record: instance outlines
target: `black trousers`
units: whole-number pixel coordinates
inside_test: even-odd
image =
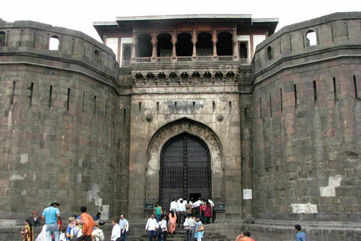
[[[89,236],[83,235],[76,240],[78,241],[92,241],[92,239],[90,235]]]

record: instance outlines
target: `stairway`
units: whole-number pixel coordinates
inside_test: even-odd
[[[232,240],[227,238],[226,236],[219,233],[215,231],[212,231],[211,225],[206,225],[205,228],[205,234],[202,240],[203,241],[234,241]],[[166,241],[182,241],[186,240],[185,237],[185,230],[178,228],[175,234],[171,235],[168,234],[167,237]],[[146,233],[142,233],[142,234],[135,235],[135,234],[130,235],[127,237],[127,241],[149,241],[148,237]],[[158,241],[156,240],[154,239],[154,241]]]

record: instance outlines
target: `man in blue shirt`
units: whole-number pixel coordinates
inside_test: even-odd
[[[301,231],[302,227],[301,229],[301,225],[297,224],[294,226],[297,233],[296,234],[296,241],[307,241],[306,235],[305,232]]]
[[[49,207],[45,208],[42,213],[42,217],[45,221],[46,227],[46,240],[48,241],[52,241],[52,235],[54,235],[54,241],[59,241],[59,234],[58,223],[58,219],[60,216],[60,212],[58,208],[57,208],[60,204],[57,202],[55,201],[50,203]]]

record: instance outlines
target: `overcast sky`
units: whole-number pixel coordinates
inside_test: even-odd
[[[91,24],[96,21],[115,21],[116,17],[129,16],[160,15],[185,14],[252,14],[253,17],[262,18],[279,18],[278,30],[284,26],[302,21],[336,12],[355,11],[361,11],[361,0],[301,0],[297,1],[293,0],[283,1],[277,0],[252,0],[248,1],[234,0],[168,0],[102,0],[100,1],[90,0],[1,0],[0,17],[4,20],[10,22],[17,20],[31,20],[45,23],[57,26],[69,28],[81,31],[99,40],[100,39]]]

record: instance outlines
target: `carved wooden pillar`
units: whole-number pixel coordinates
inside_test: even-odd
[[[192,35],[193,50],[192,57],[194,59],[196,59],[197,53],[196,47],[197,41],[197,31],[194,29],[193,28]]]
[[[152,62],[155,62],[157,58],[157,33],[153,33],[151,34],[152,38],[151,40],[152,44]]]
[[[239,60],[239,47],[238,43],[237,28],[235,27],[234,26],[232,35],[233,45],[233,60]]]
[[[176,49],[177,37],[176,32],[172,32],[172,36],[171,34],[172,38],[171,40],[172,42],[172,58],[175,62],[176,60]]]
[[[133,42],[131,52],[131,60],[132,58],[131,62],[133,62],[133,63],[137,61],[135,60],[136,56],[136,44],[137,40],[135,32],[133,32],[132,39]]]
[[[217,40],[218,42],[217,37],[217,31],[215,30],[213,30],[212,34],[213,50],[213,58],[216,59],[217,57]]]

